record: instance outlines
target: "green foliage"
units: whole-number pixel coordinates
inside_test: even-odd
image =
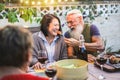
[[[12,8],[14,9],[5,9],[6,13],[1,13],[4,15],[2,16],[8,19],[8,22],[14,23],[15,22],[19,22],[17,15],[17,13],[16,9]]]
[[[108,53],[112,52],[112,48],[113,50],[112,46],[108,46],[107,48],[107,40],[104,39],[103,42],[104,40],[104,44],[106,53]]]
[[[42,18],[39,17],[35,18],[35,22],[40,23],[41,19]]]
[[[15,22],[19,22],[18,18],[17,17],[17,13],[10,11],[10,13],[9,11],[7,15],[8,19],[8,22],[14,23]]]
[[[0,12],[5,9],[5,5],[1,3],[0,4]]]
[[[36,9],[32,8],[21,8],[19,9],[20,17],[26,21],[30,21],[31,24],[33,20],[33,17],[36,17],[37,15]]]
[[[4,17],[8,19],[8,22],[15,23],[15,22],[19,22],[19,20],[17,16],[18,15],[20,15],[20,19],[21,18],[25,21],[27,22],[28,20],[31,24],[33,21],[35,16],[36,17],[37,16],[37,12],[36,8],[19,8],[18,10],[14,8],[10,9],[11,8],[4,8],[3,5],[0,4],[0,11],[5,10],[5,12],[2,12],[2,16],[0,16],[2,20],[3,16]],[[37,22],[41,20],[39,19],[35,21],[37,21]]]

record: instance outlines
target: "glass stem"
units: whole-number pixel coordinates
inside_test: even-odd
[[[102,72],[103,70],[103,65],[100,65]]]
[[[48,78],[51,80],[53,80],[53,78]]]

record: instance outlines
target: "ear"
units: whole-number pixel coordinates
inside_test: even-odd
[[[82,16],[77,17],[79,18],[79,21],[83,27],[84,24],[84,21]]]

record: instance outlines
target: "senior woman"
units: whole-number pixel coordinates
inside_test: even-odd
[[[13,25],[8,25],[6,26],[1,29],[0,30],[0,80],[48,80],[48,78],[39,77],[31,75],[26,73],[28,69],[32,56],[32,48],[33,46],[32,39],[31,35],[29,31],[21,27],[23,26],[20,26],[20,27]]]
[[[46,51],[48,60],[49,62],[53,61],[57,61],[62,59],[66,59],[67,57],[67,48],[65,43],[64,40],[63,36],[59,33],[57,32],[62,32],[61,26],[60,25],[60,21],[58,17],[52,14],[47,14],[45,15],[44,15],[41,21],[40,31],[33,34],[34,44],[33,54],[33,58],[32,63],[31,62],[33,68],[39,69],[42,68],[41,64],[38,60],[39,51],[44,50]],[[41,57],[45,57],[43,56],[41,55]]]

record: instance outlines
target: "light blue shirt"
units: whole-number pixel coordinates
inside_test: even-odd
[[[38,36],[42,39],[43,39],[44,44],[47,50],[48,55],[48,59],[51,63],[53,60],[54,62],[53,57],[55,53],[55,47],[56,41],[58,38],[58,36],[56,36],[51,44],[49,44],[44,35],[41,31],[40,31]]]

